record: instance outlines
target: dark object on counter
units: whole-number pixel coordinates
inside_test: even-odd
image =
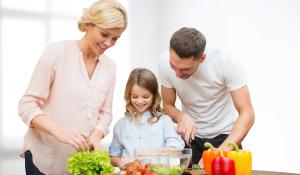
[[[185,172],[181,175],[193,175],[189,172]]]

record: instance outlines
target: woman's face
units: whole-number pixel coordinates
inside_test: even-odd
[[[152,104],[153,102],[153,95],[147,90],[141,87],[136,84],[132,87],[130,94],[130,98],[132,106],[135,108],[138,113],[141,113],[147,111]]]
[[[106,29],[102,29],[94,25],[89,25],[87,32],[87,36],[88,42],[92,51],[97,55],[100,55],[104,53],[106,49],[107,49],[115,45],[118,39],[121,35],[123,31],[124,30],[120,28]]]

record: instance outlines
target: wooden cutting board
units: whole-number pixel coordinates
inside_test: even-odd
[[[205,175],[205,173],[206,175],[205,170],[201,169],[197,170],[193,170],[189,169],[187,171],[186,169],[186,174],[191,173],[189,174],[196,175]]]

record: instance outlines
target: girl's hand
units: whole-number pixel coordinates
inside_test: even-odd
[[[59,141],[63,143],[71,145],[74,149],[84,151],[88,151],[89,149],[88,143],[86,140],[86,139],[88,135],[85,133],[74,130],[72,130],[61,128],[56,128],[52,133],[53,136]]]
[[[122,167],[136,160],[132,157],[122,157],[121,160],[119,167]]]

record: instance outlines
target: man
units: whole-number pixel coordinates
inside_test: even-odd
[[[177,123],[177,131],[184,139],[187,145],[191,146],[193,151],[192,160],[192,164],[198,163],[204,150],[204,142],[208,141],[216,147],[227,151],[233,149],[226,144],[229,142],[241,143],[254,123],[254,111],[251,102],[248,88],[246,82],[246,76],[240,64],[229,55],[218,49],[206,48],[206,38],[202,33],[193,28],[182,28],[174,33],[170,41],[170,48],[169,55],[164,58],[160,64],[159,75],[164,111],[168,115]],[[180,99],[182,106],[182,111],[175,107],[176,97],[176,93]]]

